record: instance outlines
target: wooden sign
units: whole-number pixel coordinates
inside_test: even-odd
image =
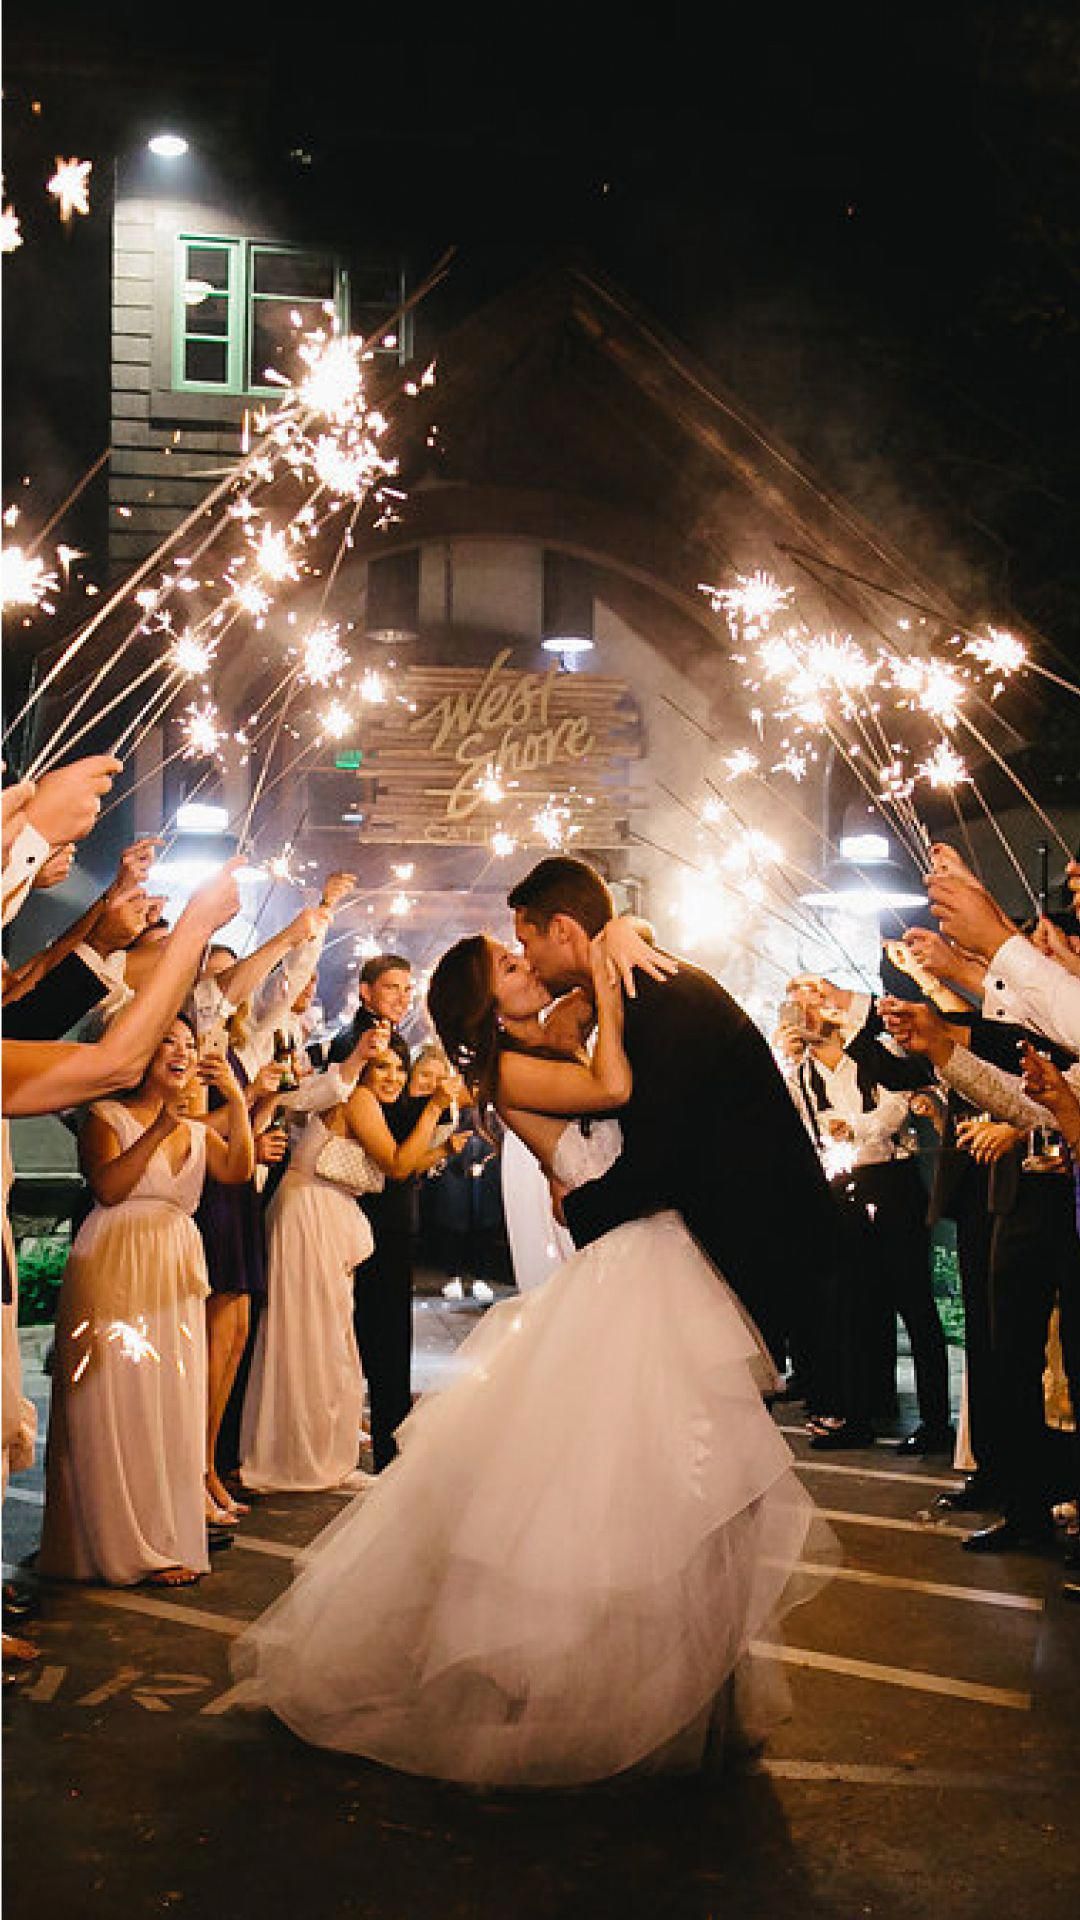
[[[374,799],[367,802],[364,839],[486,843],[497,830],[513,837],[519,845],[550,844],[551,809],[564,825],[566,838],[598,848],[623,842],[630,797],[630,763],[642,754],[640,713],[626,684],[584,672],[527,672],[509,666],[513,650],[507,646],[485,667],[413,666],[395,674],[391,700],[369,713],[362,734],[364,776],[374,783]]]

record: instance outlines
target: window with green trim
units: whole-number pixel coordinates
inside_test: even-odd
[[[331,254],[242,238],[182,235],[177,240],[173,345],[173,386],[178,390],[236,394],[280,392],[279,379],[294,380],[298,371],[297,340],[335,321],[340,328],[350,327],[349,276]],[[373,299],[381,291],[381,314],[392,311],[402,297],[399,274],[375,270],[363,292]],[[398,329],[376,348],[403,359],[405,342]]]

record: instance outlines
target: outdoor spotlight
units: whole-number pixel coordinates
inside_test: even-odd
[[[571,635],[547,638],[542,641],[542,649],[557,656],[564,671],[575,671],[582,656],[593,649],[594,643],[589,637]]]
[[[842,836],[840,843],[841,857],[856,866],[880,865],[889,862],[891,849],[888,836],[870,832]]]
[[[180,832],[199,834],[215,834],[223,832],[227,827],[229,818],[228,809],[222,806],[199,802],[185,802],[177,809],[176,826]]]
[[[161,158],[170,159],[180,158],[188,152],[188,142],[181,136],[170,133],[162,133],[152,137],[148,142],[149,151]]]

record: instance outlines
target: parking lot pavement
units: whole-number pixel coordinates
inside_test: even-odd
[[[960,1552],[958,1523],[932,1523],[931,1500],[952,1479],[946,1463],[900,1463],[886,1445],[827,1459],[811,1453],[791,1411],[776,1415],[843,1553],[834,1577],[785,1623],[785,1635],[754,1651],[790,1684],[790,1713],[756,1756],[705,1775],[549,1794],[481,1794],[394,1774],[364,1762],[304,1747],[269,1717],[237,1705],[226,1665],[230,1639],[286,1585],[294,1558],[341,1507],[342,1495],[269,1496],[257,1502],[230,1549],[198,1587],[173,1593],[52,1586],[42,1590],[41,1662],[5,1687],[5,1920],[151,1914],[363,1916],[368,1920],[540,1919],[613,1915],[708,1920],[713,1916],[985,1915],[991,1908],[1036,1920],[1080,1911],[1080,1610],[1060,1600],[1055,1562],[1021,1555],[978,1560]],[[480,1307],[435,1296],[417,1300],[417,1376],[425,1390],[437,1390]],[[41,1520],[41,1467],[13,1483],[3,1513],[8,1566],[32,1552]],[[45,1412],[48,1382],[31,1364],[27,1383]]]

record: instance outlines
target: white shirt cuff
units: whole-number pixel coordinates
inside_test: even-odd
[[[12,845],[2,875],[3,925],[7,925],[19,910],[32,886],[35,876],[51,852],[50,843],[37,829],[28,823],[21,828]]]

